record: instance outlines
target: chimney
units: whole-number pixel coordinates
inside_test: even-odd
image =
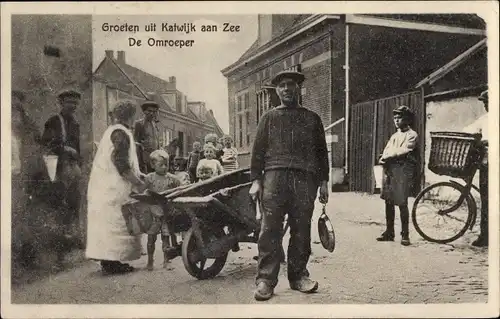
[[[117,51],[117,61],[122,64],[123,64],[127,63],[125,61],[125,52],[123,51]]]
[[[176,77],[174,76],[170,76],[169,78],[169,82],[173,83],[175,86],[176,82]]]
[[[258,17],[258,36],[259,46],[262,46],[267,43],[272,39],[272,28],[273,16],[270,14],[259,14]]]
[[[112,50],[105,50],[106,57],[113,59],[114,59],[114,51]]]

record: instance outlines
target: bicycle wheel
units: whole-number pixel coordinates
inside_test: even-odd
[[[471,190],[470,195],[473,197],[474,201],[476,204],[477,211],[479,211],[481,207],[481,203],[480,191],[479,187],[474,184],[471,185]],[[466,185],[463,181],[459,182],[455,181],[452,182],[455,183],[459,183],[461,186],[465,187]]]
[[[472,197],[469,193],[459,206],[458,203],[459,199],[465,188],[459,184],[448,182],[440,182],[429,186],[422,190],[416,197],[412,210],[412,222],[418,234],[426,240],[431,242],[444,244],[449,243],[461,237],[473,222],[475,214],[474,210],[475,204]]]

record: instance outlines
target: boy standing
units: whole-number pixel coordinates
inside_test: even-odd
[[[170,239],[175,236],[167,223],[167,217],[164,213],[162,207],[139,202],[134,202],[133,204],[125,205],[124,208],[132,209],[132,213],[139,219],[143,219],[143,224],[148,228],[143,231],[148,235],[147,248],[148,261],[147,266],[147,270],[153,270],[154,260],[154,254],[156,242],[159,232],[161,235],[164,258],[163,267],[167,270],[172,270],[168,254],[170,247]],[[154,171],[145,176],[145,187],[149,190],[158,193],[180,186],[180,181],[172,174],[168,172],[169,160],[169,155],[163,150],[155,150],[150,155],[150,165]]]
[[[225,136],[223,141],[225,146],[223,149],[223,154],[221,158],[222,164],[225,172],[235,171],[239,167],[237,159],[238,155],[238,152],[236,148],[232,146],[232,138],[229,136]]]
[[[398,131],[392,135],[385,148],[379,163],[384,167],[384,173],[381,197],[385,202],[386,230],[381,236],[377,238],[377,241],[394,241],[395,233],[394,229],[395,209],[395,205],[399,206],[402,228],[401,236],[402,236],[401,244],[405,246],[410,245],[409,234],[409,221],[408,198],[410,196],[414,180],[414,175],[418,160],[416,151],[418,135],[415,131],[411,129],[410,124],[413,118],[413,112],[406,106],[401,106],[393,111],[394,123]]]
[[[189,153],[187,167],[190,178],[190,181],[193,183],[197,181],[196,172],[197,167],[199,162],[201,158],[201,143],[199,142],[194,142],[193,145],[193,151]]]

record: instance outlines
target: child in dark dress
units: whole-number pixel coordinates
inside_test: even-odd
[[[383,166],[384,174],[381,194],[381,198],[385,201],[386,230],[381,236],[377,238],[377,241],[394,241],[395,233],[394,229],[395,209],[396,204],[399,207],[402,227],[401,237],[402,236],[401,244],[405,246],[410,245],[409,234],[409,220],[408,197],[410,196],[414,180],[414,175],[418,160],[416,149],[417,145],[418,135],[415,131],[411,129],[410,124],[413,118],[413,114],[407,106],[401,106],[393,111],[395,125],[398,131],[392,135],[385,148],[379,162]]]

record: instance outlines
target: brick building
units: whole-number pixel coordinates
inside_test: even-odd
[[[270,89],[266,88],[272,76],[285,69],[298,70],[304,73],[306,77],[301,89],[302,105],[318,113],[325,127],[343,118],[347,119],[327,132],[333,178],[341,184],[348,159],[346,133],[353,134],[349,131],[351,120],[346,110],[352,104],[401,93],[415,86],[417,82],[483,38],[485,34],[485,23],[476,15],[354,15],[297,14],[293,15],[258,15],[258,37],[248,50],[234,63],[222,70],[228,81],[228,96],[230,123],[230,132],[240,153],[240,166],[248,165],[253,138],[260,116],[277,102]]]
[[[175,76],[171,76],[168,80],[161,79],[126,63],[125,51],[118,51],[116,59],[113,51],[107,50],[106,55],[94,73],[93,89],[94,97],[94,114],[93,118],[94,136],[94,142],[98,143],[109,122],[108,114],[117,101],[125,99],[135,100],[139,104],[147,99],[155,100],[160,106],[159,116],[161,136],[160,141],[161,145],[165,146],[174,139],[178,139],[180,143],[178,151],[178,156],[186,156],[190,150],[194,141],[202,141],[205,135],[209,133],[215,133],[221,136],[223,132],[214,117],[212,110],[207,110],[204,102],[190,102],[185,94],[177,89]],[[143,117],[142,110],[139,108],[136,114],[136,119]]]

